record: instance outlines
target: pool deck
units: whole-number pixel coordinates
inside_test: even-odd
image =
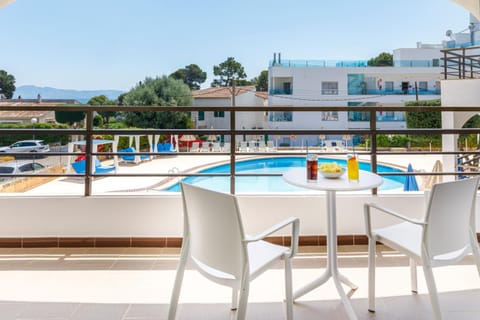
[[[226,163],[229,159],[229,155],[199,154],[184,156],[178,155],[157,157],[149,161],[145,161],[138,164],[126,163],[120,163],[118,167],[117,173],[122,174],[137,174],[179,172],[193,172],[207,167],[212,164]],[[99,177],[95,179],[92,185],[92,194],[133,194],[131,193],[150,195],[155,194],[159,194],[159,187],[164,187],[177,182],[177,178],[153,177],[113,177]],[[25,192],[24,195],[46,195],[59,194],[60,190],[62,195],[83,195],[84,189],[84,181],[82,177],[62,177]],[[420,156],[400,155],[391,154],[393,155],[382,155],[378,157],[379,164],[391,165],[405,170],[410,162],[416,171],[432,171],[435,161],[441,158],[437,155],[424,155]],[[359,160],[368,161],[370,157],[361,155]],[[238,156],[237,159],[248,159],[255,156]],[[345,159],[344,155],[332,156],[332,158]],[[112,164],[114,160],[106,160],[104,164]],[[419,185],[422,185],[421,178],[418,178]],[[297,154],[292,152],[292,157]]]

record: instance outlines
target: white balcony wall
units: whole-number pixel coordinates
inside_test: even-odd
[[[182,208],[180,194],[174,195],[150,197],[146,196],[108,197],[0,197],[1,212],[0,237],[174,237],[181,236],[183,227]],[[273,223],[290,216],[298,216],[301,221],[301,235],[326,235],[325,196],[279,195],[246,195],[240,197],[240,205],[243,212],[243,218],[247,233],[254,233],[264,229]],[[420,218],[415,212],[422,212],[425,203],[423,193],[398,194],[373,196],[369,194],[355,194],[337,193],[337,216],[338,234],[364,234],[363,206],[364,202],[376,202],[394,209],[411,217]],[[389,218],[380,217],[375,222],[376,227],[395,222]],[[289,230],[278,233],[278,235],[289,235]]]
[[[480,96],[478,93],[480,86],[480,79],[459,79],[457,80],[444,80],[441,82],[442,90],[441,100],[442,102],[442,106],[461,106],[465,107],[472,106],[480,106]],[[467,120],[479,113],[473,111],[471,112],[442,112],[442,125],[443,129],[454,128],[461,128]],[[457,151],[457,145],[458,135],[444,135],[442,142],[442,147],[444,151]],[[456,167],[456,161],[454,156],[448,155],[443,156],[444,170],[447,171],[455,171]]]

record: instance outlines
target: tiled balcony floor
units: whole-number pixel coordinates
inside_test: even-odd
[[[99,249],[68,248],[64,249],[0,249],[0,320],[67,320],[143,320],[166,319],[170,294],[178,261],[178,249],[111,248]],[[360,287],[351,297],[353,307],[359,319],[433,319],[421,268],[419,272],[419,295],[412,295],[410,290],[408,259],[380,246],[377,273],[377,311],[374,315],[367,311],[367,259],[365,246],[341,246],[340,251],[340,265],[343,273]],[[457,266],[434,269],[445,319],[480,319],[480,278],[471,256]],[[177,319],[230,319],[230,290],[205,280],[193,270],[187,270],[181,296]],[[271,269],[252,283],[248,308],[248,319],[284,319],[283,308],[283,269]],[[331,280],[327,284],[299,299],[294,307],[294,319],[345,319],[346,315]],[[301,247],[301,254],[294,260],[294,290],[308,282],[322,272],[325,266],[326,256],[324,247]]]

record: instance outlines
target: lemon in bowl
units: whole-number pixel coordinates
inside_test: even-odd
[[[322,176],[329,179],[335,179],[340,177],[345,173],[345,169],[341,166],[339,165],[335,162],[330,162],[328,163],[324,163],[320,164],[319,171]]]

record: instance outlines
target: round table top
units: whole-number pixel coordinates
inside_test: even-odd
[[[293,168],[284,174],[283,179],[288,183],[300,187],[317,190],[328,191],[355,191],[375,188],[379,186],[383,183],[383,178],[377,174],[367,171],[359,170],[360,178],[358,182],[354,181],[350,182],[348,179],[347,173],[343,174],[340,178],[332,179],[324,178],[320,173],[316,182],[309,182],[306,178],[306,168]]]

